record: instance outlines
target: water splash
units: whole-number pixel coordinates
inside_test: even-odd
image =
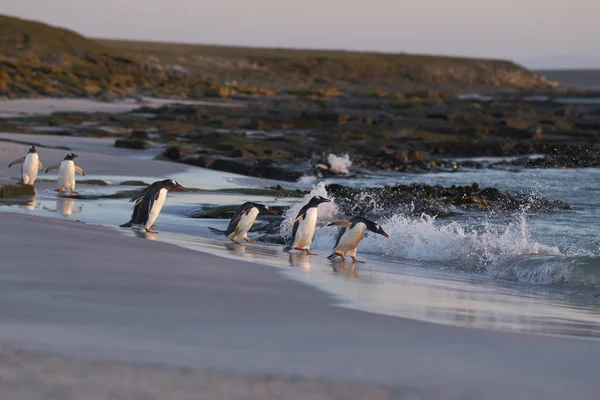
[[[389,239],[373,234],[368,235],[359,245],[359,252],[376,254],[395,259],[415,260],[438,267],[449,267],[486,275],[495,278],[533,284],[564,284],[582,287],[597,287],[600,283],[599,257],[590,256],[582,257],[563,253],[556,247],[543,244],[532,239],[525,213],[521,213],[514,222],[503,225],[486,222],[477,226],[470,226],[466,223],[452,222],[440,223],[433,217],[424,215],[417,219],[396,215],[380,222],[385,231],[390,235]],[[313,244],[314,249],[332,250],[338,229],[322,228],[317,231]]]
[[[434,268],[453,268],[486,275],[493,278],[532,284],[554,284],[591,288],[600,287],[600,256],[592,251],[583,251],[580,247],[566,248],[562,251],[557,247],[541,243],[533,238],[532,228],[527,218],[530,206],[524,206],[520,213],[501,220],[491,215],[483,219],[452,221],[446,219],[440,220],[425,214],[418,218],[408,217],[401,213],[397,213],[390,217],[377,217],[378,211],[371,214],[370,218],[378,222],[389,235],[390,239],[374,234],[367,235],[359,246],[359,253],[369,253],[392,259],[417,261]],[[333,202],[319,205],[319,222],[312,245],[312,249],[330,251],[334,244],[339,229],[325,226],[330,221],[351,216],[341,216],[335,198],[329,197]],[[321,182],[302,200],[287,211],[280,231],[283,237],[291,235],[292,223],[300,209],[312,196],[319,195],[326,197],[325,183]],[[374,202],[375,210],[379,209],[376,198],[360,198],[364,202]]]
[[[350,159],[348,154],[340,156],[336,156],[335,154],[329,154],[327,160],[330,167],[330,171],[337,174],[348,174],[350,173],[349,169],[352,165],[352,161]]]
[[[297,187],[302,190],[306,190],[311,189],[317,184],[318,180],[318,178],[314,176],[310,175],[306,175],[299,178],[296,183]]]

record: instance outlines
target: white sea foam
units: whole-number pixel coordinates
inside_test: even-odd
[[[398,214],[377,221],[391,237],[387,238],[371,233],[359,244],[359,253],[367,253],[383,255],[390,259],[412,260],[445,267],[462,269],[485,274],[491,277],[533,284],[563,284],[594,287],[600,284],[600,276],[593,267],[599,263],[597,255],[559,251],[558,247],[546,245],[533,239],[525,211],[509,222],[502,224],[488,222],[476,225],[466,222],[439,220],[425,214],[418,218],[413,218]],[[328,251],[333,248],[339,228],[325,226],[329,222],[351,216],[342,216],[335,202],[335,198],[329,197],[333,202],[320,205],[318,225],[312,245],[312,249]],[[324,183],[320,183],[301,201],[287,211],[281,230],[283,236],[291,234],[292,222],[301,208],[314,195],[327,196]]]
[[[417,219],[395,214],[390,218],[378,221],[386,232],[390,235],[389,239],[377,234],[371,234],[362,241],[359,248],[359,252],[381,254],[395,258],[431,262],[442,262],[457,267],[473,269],[497,265],[510,258],[522,255],[543,254],[562,255],[557,247],[543,245],[531,239],[525,216],[523,214],[519,222],[502,226],[488,224],[478,229],[464,226],[457,222],[439,223],[432,217],[425,215]],[[317,230],[313,248],[331,249],[337,233],[337,229],[328,228]],[[323,212],[322,218],[327,218],[327,214]]]
[[[352,165],[352,161],[350,159],[348,154],[340,156],[336,156],[335,154],[329,154],[327,159],[330,167],[330,171],[337,174],[349,174],[349,169]]]
[[[306,175],[301,177],[297,180],[296,184],[299,189],[305,190],[312,189],[318,181],[318,177]]]

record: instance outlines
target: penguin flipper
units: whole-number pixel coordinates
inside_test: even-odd
[[[22,158],[15,160],[10,163],[8,167],[10,168],[11,167],[14,165],[20,164],[24,163],[25,159],[25,157],[22,157]]]
[[[44,168],[42,162],[38,160],[38,171],[41,172],[42,172]]]
[[[225,230],[221,230],[208,226],[208,229],[212,232],[216,234],[219,234],[226,235],[226,231]]]
[[[84,170],[80,167],[76,165],[75,167],[75,171],[79,173],[83,176],[85,176],[85,174]]]
[[[134,197],[129,200],[130,203],[135,203],[136,205],[142,200],[145,195],[147,191],[150,186],[148,186],[140,193]]]
[[[52,170],[53,170],[57,169],[56,170],[60,168],[60,164],[56,164],[56,165],[51,166],[46,169],[45,173],[47,173]]]

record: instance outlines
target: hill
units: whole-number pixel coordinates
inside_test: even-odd
[[[178,64],[195,73],[206,75],[216,79],[268,85],[274,87],[327,85],[342,89],[351,88],[398,90],[420,90],[424,89],[451,90],[474,88],[499,88],[546,89],[553,87],[552,83],[542,76],[508,61],[426,55],[322,50],[309,50],[223,46],[98,39],[99,43],[109,48],[117,50],[141,63]]]
[[[0,94],[9,97],[62,96],[81,96],[107,98],[143,95],[180,97],[184,98],[213,96],[272,95],[280,92],[323,97],[362,92],[403,92],[430,89],[447,92],[473,90],[521,89],[543,91],[552,90],[556,85],[542,76],[508,61],[402,54],[252,48],[91,39],[72,31],[38,22],[0,15]]]

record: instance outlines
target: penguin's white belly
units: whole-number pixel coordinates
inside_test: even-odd
[[[305,249],[310,249],[310,247],[315,231],[317,219],[317,207],[312,207],[306,211],[305,219],[300,219],[298,228],[293,245],[294,248]]]
[[[231,235],[233,237],[239,237],[246,238],[249,230],[254,223],[260,211],[255,207],[253,207],[248,214],[244,213],[240,219],[236,228]]]
[[[345,229],[346,230],[340,239],[338,244],[334,250],[334,252],[341,254],[344,256],[348,255],[355,256],[356,254],[357,248],[360,242],[363,238],[366,231],[366,225],[362,223],[357,223],[354,227]]]
[[[34,153],[29,153],[26,157],[22,167],[22,175],[23,183],[33,185],[37,177],[39,169],[39,158],[38,154]]]
[[[68,190],[75,190],[75,163],[71,160],[65,160],[61,162],[58,174],[58,181],[59,189]]]
[[[166,199],[167,193],[167,189],[164,188],[159,190],[158,198],[153,202],[152,207],[149,211],[149,215],[148,220],[144,226],[146,228],[150,228],[156,220],[162,209]]]

